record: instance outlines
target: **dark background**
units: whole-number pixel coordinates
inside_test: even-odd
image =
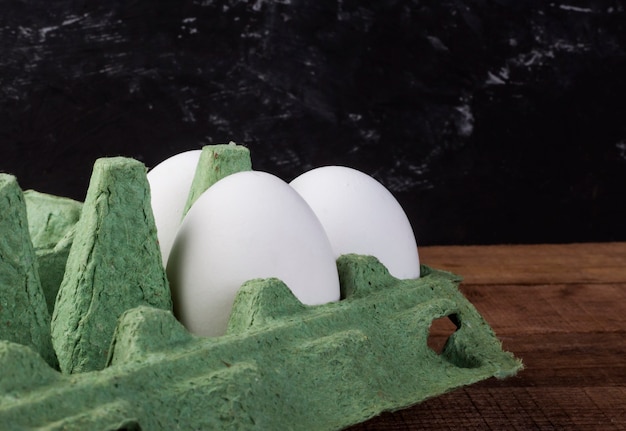
[[[289,180],[312,167],[328,164],[350,165],[374,176],[392,191],[408,213],[420,245],[596,241],[626,240],[626,13],[623,1],[554,2],[513,0],[467,1],[254,0],[250,2],[210,0],[0,1],[0,170],[16,175],[22,187],[84,200],[93,161],[99,156],[124,155],[140,159],[149,167],[178,152],[208,144],[235,141],[251,148],[254,167]]]

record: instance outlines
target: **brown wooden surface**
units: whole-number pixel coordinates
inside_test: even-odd
[[[515,377],[504,380],[490,379],[429,400],[405,410],[384,414],[367,422],[351,427],[351,431],[378,430],[438,430],[442,429],[521,430],[626,430],[626,243],[598,243],[594,244],[426,247],[420,249],[421,262],[436,268],[448,270],[465,277],[460,289],[496,331],[505,348],[524,360],[525,369]],[[434,329],[434,337],[444,339],[449,328]]]

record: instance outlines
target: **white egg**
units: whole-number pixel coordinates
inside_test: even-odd
[[[250,171],[233,174],[217,182],[201,195],[188,212],[177,234],[167,267],[167,271],[174,300],[175,315],[193,333],[204,336],[215,336],[224,334],[237,290],[246,281],[256,278],[276,277],[282,280],[303,304],[314,305],[338,300],[340,295],[339,283],[334,253],[322,226],[309,206],[287,183],[270,174],[256,171]]]
[[[290,184],[309,204],[323,225],[337,257],[343,254],[354,253],[374,256],[385,265],[393,276],[403,279],[419,278],[420,268],[416,239],[406,214],[394,196],[380,183],[368,175],[352,168],[337,166],[328,166],[311,170],[294,179]]]
[[[157,235],[161,250],[164,265],[166,265],[175,236],[182,219],[184,210],[201,152],[201,150],[193,150],[177,154],[165,160],[150,170],[147,175],[151,191],[151,202],[157,231]]]

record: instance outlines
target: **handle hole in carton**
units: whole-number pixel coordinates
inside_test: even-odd
[[[117,426],[110,430],[108,431],[142,431],[142,429],[138,421],[137,421],[133,419],[129,419],[131,420],[126,420],[121,424]]]
[[[455,313],[439,318],[433,320],[430,327],[427,342],[429,348],[439,355],[442,353],[446,343],[450,336],[460,328],[460,322],[458,317]]]

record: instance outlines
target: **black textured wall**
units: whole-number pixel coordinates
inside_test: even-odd
[[[22,187],[83,199],[94,159],[107,155],[128,155],[152,166],[172,154],[208,143],[235,141],[251,147],[255,169],[270,171],[288,180],[311,167],[328,164],[347,164],[375,176],[394,193],[409,214],[420,244],[554,242],[626,240],[626,11],[623,1],[555,2],[510,0],[475,1],[238,0],[151,0],[92,2],[72,0],[3,1],[0,17],[0,170],[16,174]]]

